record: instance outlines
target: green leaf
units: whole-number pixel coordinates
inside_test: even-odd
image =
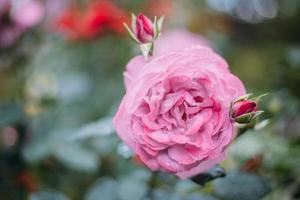
[[[146,194],[147,190],[147,185],[145,182],[141,182],[136,180],[129,177],[125,178],[124,178],[119,181],[120,185],[119,194],[119,198],[122,200],[139,200]]]
[[[82,147],[78,144],[77,143],[65,142],[66,143],[61,143],[55,146],[54,149],[54,155],[60,162],[64,164],[68,167],[75,170],[82,171],[87,173],[91,173],[95,172],[98,168],[100,163],[98,156],[95,152]]]
[[[181,198],[178,194],[174,193],[164,190],[160,189],[157,189],[152,191],[151,198],[148,199],[155,200],[181,200]]]
[[[156,38],[160,37],[162,30],[162,28],[164,20],[164,16],[162,16],[157,20],[156,24],[157,34],[155,38],[158,39]]]
[[[68,196],[61,192],[55,190],[49,189],[44,189],[30,194],[29,196],[29,200],[71,200]]]
[[[95,122],[93,122],[86,124],[81,127],[72,135],[70,139],[73,140],[79,140],[86,139],[94,137],[101,137],[109,135],[113,133],[114,132],[114,128],[112,122],[112,117],[105,117]]]
[[[134,152],[124,143],[120,143],[119,145],[118,143],[117,149],[117,153],[122,156],[122,157],[127,159],[133,156],[134,154]]]
[[[192,194],[183,194],[185,195],[179,194],[173,191],[169,191],[165,189],[164,190],[160,189],[156,189],[152,191],[151,198],[148,199],[151,200],[218,200],[218,199],[212,196],[196,192]]]
[[[136,17],[134,13],[131,13],[131,27],[133,31],[136,30]]]
[[[197,191],[199,189],[199,185],[194,183],[194,182],[188,179],[189,180],[183,180],[177,181],[175,186],[174,189],[176,191],[180,193],[184,193],[192,191]]]
[[[39,162],[40,161],[48,157],[51,153],[51,151],[52,151],[50,142],[46,140],[40,140],[33,142],[26,145],[22,152],[23,156],[24,157],[26,161],[33,163]]]
[[[1,104],[0,107],[0,114],[1,112],[0,121],[0,127],[2,127],[13,124],[14,123],[19,122],[23,117],[23,113],[21,108],[18,104],[11,102],[12,103]]]
[[[229,149],[230,155],[232,155],[235,160],[242,164],[243,163],[247,160],[258,154],[260,154],[264,152],[265,148],[265,141],[264,143],[265,138],[261,137],[265,133],[261,132],[254,132],[253,130],[249,130],[240,136],[230,145]]]
[[[254,130],[258,131],[261,130],[270,124],[270,120],[268,119],[267,119],[260,121],[260,122],[255,124],[254,129]]]
[[[254,112],[252,117],[251,120],[255,120],[257,117],[263,113],[265,112],[261,110]]]
[[[257,103],[259,103],[259,101],[264,97],[268,95],[268,93],[267,93],[260,95],[252,99]]]
[[[182,199],[187,200],[218,200],[217,198],[210,195],[203,194],[199,193],[193,193],[195,194],[185,195],[184,195]]]
[[[128,32],[132,40],[133,39],[135,42],[140,43],[140,41],[138,39],[129,27],[125,22],[124,24],[123,24],[126,29]]]
[[[148,182],[150,178],[151,174],[149,170],[143,169],[137,169],[133,171],[133,172],[126,176],[121,178],[119,182],[120,183],[119,198],[122,200],[139,200],[146,195],[148,188]]]
[[[237,99],[234,101],[234,103],[240,101],[244,100],[249,99],[249,97],[253,94],[251,93],[247,94],[241,96]]]
[[[259,111],[248,113],[242,115],[234,118],[237,123],[244,124],[248,124],[252,122],[254,122],[255,119],[265,111],[263,111],[259,110]]]
[[[154,30],[154,38],[156,39],[157,38],[159,34],[159,30],[157,22],[157,18],[158,17],[154,16],[153,24]]]
[[[113,179],[104,177],[105,178],[101,178],[94,183],[89,189],[86,194],[84,198],[84,200],[118,200],[119,184],[114,180]]]
[[[265,195],[269,193],[270,189],[270,187],[265,180],[264,180],[260,177],[256,175],[248,173],[236,171],[231,171],[233,172],[229,172],[225,178],[215,180],[213,184],[214,186],[214,190],[217,195],[223,199],[228,200],[258,200],[265,196]]]
[[[237,123],[244,124],[250,123],[251,119],[253,119],[253,117],[254,113],[247,113],[242,115],[238,117],[236,117],[234,118]]]
[[[115,151],[116,153],[116,148],[118,148],[119,140],[118,136],[116,134],[112,135],[93,138],[89,140],[86,142],[91,148],[93,150],[98,153],[100,157],[114,155]]]

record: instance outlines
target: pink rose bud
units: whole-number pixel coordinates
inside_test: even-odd
[[[246,124],[250,123],[259,115],[264,111],[258,111],[257,101],[250,99],[246,98],[243,98],[238,100],[233,103],[231,110],[231,116],[235,121],[236,122],[242,124]]]
[[[164,16],[158,18],[158,20],[155,16],[153,22],[143,14],[141,13],[137,16],[136,17],[133,13],[132,16],[131,29],[125,22],[124,25],[130,36],[135,42],[139,44],[140,48],[141,51],[144,56],[144,57],[147,61],[148,56],[153,54],[154,45],[154,41],[160,37],[161,33]]]
[[[233,117],[238,117],[244,114],[245,114],[257,111],[257,105],[255,101],[249,100],[244,100],[236,102],[233,106]]]
[[[136,37],[141,43],[146,43],[151,42],[154,38],[154,30],[152,21],[148,18],[142,13],[140,13],[136,18],[135,26],[133,30]]]

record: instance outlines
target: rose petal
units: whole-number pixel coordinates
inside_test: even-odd
[[[182,145],[175,145],[175,146],[168,148],[168,154],[172,160],[174,160],[179,163],[184,165],[188,165],[194,163],[195,161],[196,160],[192,157],[190,155],[183,147]]]
[[[124,75],[125,87],[128,88],[129,86],[135,78],[139,72],[146,63],[146,61],[144,57],[142,56],[137,56],[130,60],[126,67],[126,72],[125,70]]]
[[[204,172],[208,170],[216,164],[219,163],[225,159],[225,153],[223,153],[218,156],[219,157],[213,158],[208,158],[208,159],[203,161],[197,166],[188,170],[183,171],[179,171],[176,175],[180,177],[182,179],[186,179],[190,177],[194,176],[202,172]]]
[[[155,131],[147,135],[151,138],[156,141],[160,143],[164,143],[165,144],[170,142],[171,141],[167,133],[162,131]]]
[[[170,136],[172,141],[178,144],[184,144],[188,142],[189,138],[186,136],[182,134],[171,134],[171,136]]]
[[[139,146],[136,150],[136,152],[139,156],[139,157],[143,162],[144,163],[152,170],[154,171],[159,169],[159,165],[157,161],[151,156],[144,151],[146,150],[144,150],[140,147]]]
[[[157,157],[157,161],[160,166],[161,166],[162,170],[164,170],[170,172],[176,172],[181,171],[183,170],[183,166],[171,159],[170,158],[167,154],[166,152],[161,152]]]

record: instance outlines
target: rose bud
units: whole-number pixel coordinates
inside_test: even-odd
[[[141,43],[146,43],[151,42],[154,38],[154,30],[152,21],[148,18],[142,13],[140,13],[136,18],[135,24],[133,24],[133,30],[136,37]]]
[[[244,114],[245,114],[257,111],[257,106],[256,102],[255,102],[251,100],[242,100],[244,101],[239,101],[234,104],[233,107],[233,117],[238,117]]]
[[[140,48],[142,53],[147,60],[148,55],[152,55],[153,53],[154,46],[154,42],[161,34],[162,25],[164,18],[165,17],[160,17],[158,20],[155,16],[153,22],[147,17],[142,13],[141,13],[137,16],[136,17],[133,13],[132,16],[131,29],[125,22],[124,25],[132,39],[140,45]]]
[[[261,96],[255,100],[253,99],[247,99],[251,96],[249,95],[251,94],[241,97],[233,103],[231,110],[231,117],[238,123],[243,124],[247,124],[253,121],[257,116],[263,112],[264,111],[259,111],[258,108],[257,103],[259,98],[261,98]]]

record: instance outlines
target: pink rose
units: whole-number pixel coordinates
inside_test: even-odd
[[[230,118],[229,111],[231,102],[246,92],[240,80],[229,71],[226,61],[213,51],[210,47],[203,45],[203,40],[190,33],[183,32],[172,39],[168,38],[171,33],[161,37],[155,44],[156,51],[155,56],[146,62],[142,56],[137,56],[130,61],[124,74],[126,89],[126,93],[114,118],[114,123],[117,133],[128,146],[132,148],[144,163],[151,169],[174,173],[183,179],[190,177],[207,170],[224,159],[226,148],[234,137],[233,122]],[[157,47],[164,48],[163,52],[159,53]],[[166,47],[174,47],[172,50]]]

